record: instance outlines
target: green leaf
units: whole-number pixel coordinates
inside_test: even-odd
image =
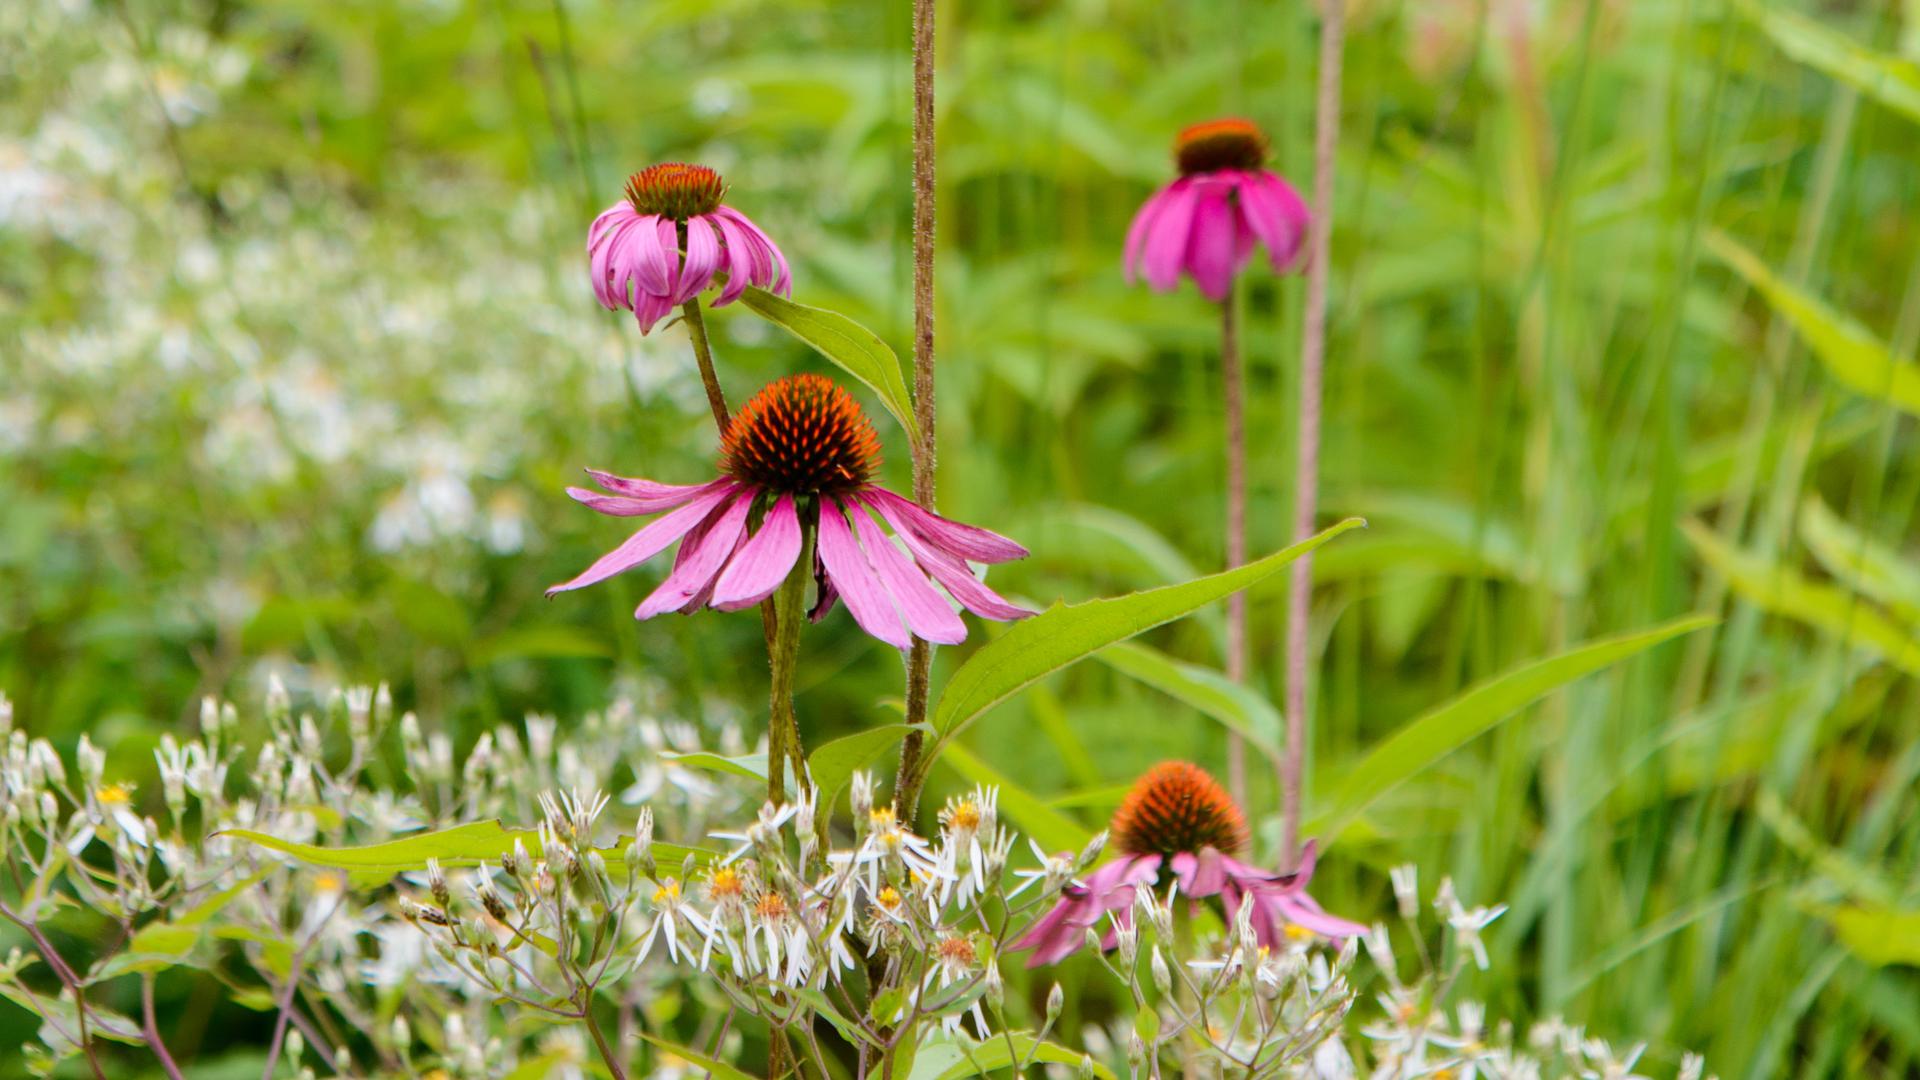
[[[764,784],[767,779],[768,757],[764,752],[733,757],[727,757],[707,750],[687,753],[662,752],[661,757],[684,767],[726,773],[757,780]]]
[[[1707,235],[1707,246],[1719,258],[1748,281],[1805,342],[1812,353],[1836,380],[1870,399],[1883,400],[1911,414],[1920,416],[1920,366],[1908,359],[1894,357],[1890,349],[1858,321],[1776,276],[1758,257],[1724,234],[1716,232]]]
[[[638,1032],[639,1037],[664,1052],[707,1070],[711,1076],[723,1080],[755,1080],[752,1074],[679,1044],[673,1043],[644,1032]]]
[[[852,775],[872,762],[917,726],[924,730],[925,726],[899,723],[872,727],[822,744],[809,755],[808,764],[813,781],[820,793],[819,804],[823,809],[831,807],[838,794],[850,781]]]
[[[1846,905],[1828,907],[1821,912],[1843,944],[1862,960],[1875,966],[1898,964],[1920,967],[1920,910],[1908,910],[1878,905]]]
[[[1154,1045],[1160,1033],[1160,1018],[1156,1008],[1151,1002],[1141,1005],[1136,1011],[1133,1022],[1134,1031],[1143,1043],[1150,1047]]]
[[[919,434],[898,356],[882,339],[856,322],[835,312],[798,304],[752,286],[742,294],[741,303],[757,314],[793,334],[873,390],[890,413],[904,426],[911,440],[918,442]]]
[[[427,860],[434,857],[446,868],[471,867],[493,862],[513,849],[516,838],[523,843],[528,852],[537,857],[544,853],[537,829],[508,829],[497,820],[471,823],[373,845],[332,847],[291,842],[252,830],[226,830],[215,835],[232,836],[290,856],[311,865],[354,871],[378,872],[389,878],[398,873],[424,869]],[[702,861],[712,853],[655,841],[652,852],[661,865],[677,865],[690,855]],[[612,845],[598,850],[613,858],[623,854],[629,838],[622,836]]]
[[[1740,3],[1741,13],[1763,30],[1787,56],[1816,68],[1831,77],[1853,87],[1910,118],[1920,121],[1920,66],[1904,58],[1874,51],[1800,14],[1776,8],[1763,8],[1753,3]]]
[[[450,647],[462,647],[472,635],[472,624],[464,606],[446,593],[428,583],[405,578],[395,578],[388,583],[385,592],[396,619],[399,623],[424,641]]]
[[[1734,591],[1767,611],[1800,621],[1878,657],[1909,674],[1920,676],[1920,641],[1845,590],[1807,580],[1793,570],[1730,546],[1697,521],[1682,522],[1682,531],[1708,566],[1727,578]]]
[[[998,787],[999,811],[1026,832],[1044,848],[1050,851],[1079,851],[1091,839],[1091,832],[992,768],[961,745],[951,744],[944,749],[938,760],[974,783]]]
[[[1338,535],[1365,523],[1352,517],[1300,543],[1241,567],[1178,584],[1074,605],[1056,605],[1039,615],[1023,620],[970,656],[949,680],[939,702],[934,728],[948,741],[996,705],[1040,679],[1102,649],[1256,584]]]
[[[1123,642],[1102,650],[1094,656],[1108,666],[1165,693],[1236,732],[1276,761],[1284,728],[1280,713],[1263,696],[1243,685],[1231,682],[1219,671],[1176,660],[1155,649],[1132,642]]]
[[[899,1019],[906,1005],[906,994],[904,989],[897,987],[877,995],[869,1004],[868,1017],[875,1022],[884,1025],[892,1025]]]
[[[1909,624],[1920,625],[1920,568],[1902,557],[1901,553],[1861,533],[1831,510],[1817,495],[1810,495],[1803,504],[1800,519],[1800,536],[1827,572],[1883,605]]]
[[[998,1036],[981,1042],[959,1061],[938,1074],[938,1080],[958,1080],[1007,1068],[1016,1062],[1009,1052],[1009,1040],[1019,1061],[1062,1065],[1075,1069],[1087,1055],[1051,1042],[1038,1041],[1031,1032],[1012,1032],[1003,1037]],[[1101,1080],[1115,1080],[1112,1071],[1095,1062],[1094,1073]]]
[[[1307,829],[1331,841],[1378,798],[1552,690],[1674,638],[1714,624],[1713,617],[1696,615],[1679,619],[1648,629],[1590,642],[1551,657],[1530,663],[1477,685],[1451,701],[1410,722],[1347,769],[1344,782],[1332,801],[1332,809],[1311,821]]]
[[[558,624],[545,624],[510,629],[478,641],[472,648],[472,661],[479,666],[520,659],[597,659],[610,657],[613,651],[604,641],[576,627]]]

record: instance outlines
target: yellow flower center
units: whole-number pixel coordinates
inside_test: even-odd
[[[126,806],[131,804],[131,792],[127,786],[119,784],[109,784],[96,789],[96,798],[102,805],[119,806]]]
[[[744,880],[737,870],[731,867],[723,867],[711,872],[708,885],[710,898],[717,901],[739,898],[744,890]]]
[[[653,895],[653,902],[657,905],[668,904],[679,901],[681,890],[678,881],[670,878],[660,883]]]
[[[889,912],[897,911],[903,902],[901,894],[893,886],[889,885],[884,887],[876,894],[875,899],[877,905]]]
[[[950,806],[942,816],[943,822],[950,830],[958,832],[972,831],[978,829],[982,820],[981,809],[972,798],[965,798]]]

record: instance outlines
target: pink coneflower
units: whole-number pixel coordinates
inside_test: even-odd
[[[1257,241],[1266,246],[1273,269],[1281,273],[1295,267],[1310,222],[1307,207],[1296,191],[1280,176],[1264,168],[1268,143],[1258,127],[1242,119],[1221,119],[1188,127],[1176,138],[1175,155],[1181,176],[1155,193],[1135,216],[1127,236],[1124,264],[1129,283],[1142,273],[1152,288],[1164,292],[1175,288],[1182,270],[1190,274],[1207,298],[1219,303],[1228,297],[1234,275],[1245,265]]]
[[[644,335],[659,320],[709,287],[719,273],[727,276],[726,284],[712,306],[723,306],[738,298],[749,284],[783,294],[792,291],[787,260],[766,233],[744,215],[721,203],[727,188],[720,175],[707,167],[680,163],[656,164],[629,177],[625,199],[602,212],[590,226],[588,244],[595,295],[606,309],[632,309]]]
[[[1109,826],[1113,844],[1121,856],[1096,870],[1085,883],[1066,886],[1062,900],[1015,945],[1015,949],[1036,949],[1029,966],[1055,963],[1079,949],[1087,931],[1111,912],[1118,925],[1131,925],[1137,885],[1172,880],[1181,894],[1193,899],[1221,895],[1229,924],[1236,919],[1242,903],[1253,904],[1251,921],[1261,946],[1275,947],[1304,932],[1337,939],[1364,933],[1367,927],[1328,914],[1304,891],[1314,870],[1315,846],[1307,843],[1297,870],[1285,875],[1256,868],[1230,857],[1248,842],[1244,816],[1226,791],[1205,771],[1187,762],[1171,761],[1158,764],[1135,783]],[[1112,947],[1116,935],[1109,928],[1104,945]]]
[[[680,540],[672,573],[637,607],[636,619],[706,607],[731,611],[761,603],[781,585],[800,557],[809,534],[816,540],[813,569],[819,596],[809,616],[818,622],[841,597],[863,631],[902,650],[910,646],[910,634],[934,643],[955,644],[966,638],[965,626],[932,582],[937,582],[968,611],[1002,622],[1033,614],[999,596],[973,575],[968,562],[998,563],[1026,556],[1026,548],[987,530],[947,520],[872,483],[880,448],[874,429],[853,397],[825,377],[803,373],[768,385],[731,419],[722,442],[719,478],[704,484],[679,486],[588,471],[607,494],[569,487],[569,496],[606,515],[629,517],[668,511],[572,580],[548,590],[549,595],[594,584],[639,565]],[[902,553],[875,519],[875,514],[908,549]]]

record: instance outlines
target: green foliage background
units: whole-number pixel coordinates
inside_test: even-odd
[[[1313,789],[1323,809],[1351,761],[1408,720],[1485,678],[1587,639],[1705,610],[1724,621],[1552,697],[1419,776],[1342,832],[1315,891],[1360,918],[1386,912],[1385,867],[1410,859],[1479,900],[1512,902],[1468,991],[1520,1016],[1560,1011],[1599,1032],[1652,1038],[1658,1062],[1695,1047],[1722,1076],[1909,1075],[1920,1066],[1920,869],[1920,565],[1916,565],[1920,392],[1920,9],[1905,3],[1369,1],[1352,5],[1336,207],[1324,506],[1373,523],[1319,554]],[[458,736],[531,710],[576,717],[636,673],[666,681],[686,711],[765,708],[755,619],[629,620],[653,573],[548,603],[539,597],[620,535],[560,494],[586,464],[683,483],[711,471],[713,440],[684,339],[599,310],[584,279],[584,226],[634,168],[672,158],[711,163],[794,262],[796,300],[850,313],[904,352],[907,332],[907,4],[850,1],[15,2],[0,16],[0,674],[22,725],[66,745],[88,730],[133,777],[203,693],[257,694],[269,669],[307,687],[391,679],[398,699]],[[1167,141],[1184,122],[1238,112],[1272,133],[1278,168],[1306,187],[1316,16],[1308,3],[977,0],[944,5],[939,84],[941,505],[1025,541],[1036,554],[994,581],[1038,602],[1112,595],[1217,568],[1222,514],[1215,314],[1190,286],[1164,297],[1122,283],[1118,256],[1129,215],[1168,170]],[[967,756],[1093,827],[1137,770],[1168,754],[1218,764],[1224,735],[1214,721],[1107,666],[1083,665],[1002,706],[966,734]],[[1300,284],[1254,271],[1245,295],[1257,553],[1287,542]],[[890,719],[900,664],[838,617],[807,633],[799,710],[810,742]],[[818,358],[740,308],[709,319],[734,398]],[[1280,579],[1252,595],[1256,689],[1279,700]],[[1155,633],[1155,649],[1217,667],[1217,611]],[[887,421],[888,482],[905,489],[906,443]],[[1275,805],[1262,772],[1255,816]]]

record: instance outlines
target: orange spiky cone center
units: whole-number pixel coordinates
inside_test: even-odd
[[[726,191],[726,185],[720,174],[707,167],[684,163],[666,163],[655,165],[633,174],[627,181],[625,193],[630,204],[641,214],[659,215],[682,221],[694,216],[711,213],[719,207]]]
[[[1239,851],[1247,843],[1247,828],[1243,815],[1227,791],[1204,770],[1187,762],[1172,761],[1156,765],[1138,780],[1123,801],[1109,828],[1116,848],[1128,854],[1169,856],[1180,853],[1196,853],[1209,846],[1227,855]]]
[[[880,444],[874,428],[852,396],[830,380],[810,373],[786,377],[766,386],[732,417],[722,443],[721,469],[734,479],[772,492],[790,494],[844,494],[868,485],[880,460]]]
[[[1263,167],[1267,156],[1267,141],[1259,127],[1244,119],[1225,118],[1188,126],[1175,139],[1175,158],[1181,174],[1188,175],[1230,169],[1257,170]]]

